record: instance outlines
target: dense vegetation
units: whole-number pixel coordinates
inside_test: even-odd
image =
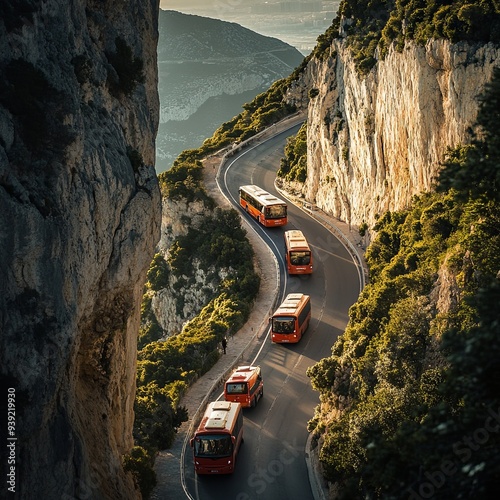
[[[295,136],[288,138],[284,151],[284,155],[280,162],[280,167],[277,173],[277,177],[285,179],[287,181],[297,181],[303,183],[305,182],[307,175],[307,122],[304,123]]]
[[[333,347],[331,355],[307,370],[314,388],[320,392],[321,403],[309,425],[321,447],[320,456],[326,478],[339,486],[342,498],[492,498],[497,494],[500,480],[500,316],[498,310],[500,295],[500,191],[500,132],[500,70],[497,70],[480,108],[477,139],[469,146],[450,150],[445,160],[436,192],[420,195],[408,210],[384,215],[376,224],[377,237],[366,254],[372,280],[351,310],[348,327]]]
[[[411,40],[424,45],[430,38],[450,40],[454,43],[464,40],[471,42],[500,42],[500,6],[498,2],[485,0],[474,2],[464,0],[456,1],[418,0],[370,0],[369,2],[357,0],[342,0],[339,6],[338,14],[331,27],[325,34],[318,38],[318,43],[314,52],[314,57],[323,58],[333,38],[337,37],[341,26],[347,36],[347,41],[354,55],[358,70],[362,73],[367,73],[374,65],[378,57],[384,57],[390,45],[395,42],[397,50],[402,50],[406,41]]]

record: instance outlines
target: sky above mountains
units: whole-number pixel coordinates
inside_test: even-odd
[[[338,9],[339,0],[328,1],[323,0],[184,0],[160,0],[160,7],[164,10],[175,10],[180,12],[214,18],[237,23],[258,33],[277,38],[295,47],[305,55],[311,52],[316,44],[317,37],[325,32],[332,22]]]
[[[226,9],[229,10],[233,10],[244,6],[248,6],[263,3],[262,0],[184,0],[160,0],[160,8],[165,9],[182,11],[187,13],[192,12],[197,9],[210,10],[217,11]]]

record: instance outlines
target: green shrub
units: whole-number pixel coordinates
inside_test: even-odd
[[[283,157],[280,162],[280,167],[276,175],[289,181],[305,182],[307,175],[307,125],[305,121],[295,136],[288,138]]]
[[[123,457],[123,469],[127,472],[131,472],[144,500],[147,500],[151,495],[156,485],[157,481],[156,474],[153,468],[154,462],[154,458],[150,456],[146,450],[140,446],[134,446],[129,454],[128,454]]]
[[[193,265],[194,260],[199,260],[203,269],[207,271],[212,267],[237,269],[253,259],[253,250],[246,239],[245,232],[242,228],[238,214],[235,209],[224,210],[217,208],[213,215],[207,214],[196,227],[190,226],[186,235],[178,237],[172,244],[169,250],[168,263],[175,276],[188,275]]]
[[[141,349],[145,346],[162,338],[165,333],[159,324],[155,316],[151,314],[151,319],[146,320],[141,318],[141,326],[139,331],[138,342],[138,349]]]
[[[308,93],[310,99],[314,98],[319,95],[319,89],[315,88],[311,88]]]
[[[161,388],[154,382],[138,386],[136,396],[134,408],[135,415],[134,432],[134,437],[137,444],[146,449],[149,453],[153,454],[160,450],[170,447],[174,439],[177,430],[185,419],[185,409],[175,408],[167,393],[167,387]]]
[[[164,288],[168,285],[169,275],[169,271],[167,263],[161,253],[157,253],[153,258],[152,262],[149,269],[147,273],[147,278],[149,287],[153,292],[158,291]]]
[[[172,200],[185,199],[189,202],[196,200],[202,200],[207,207],[212,207],[214,203],[208,196],[202,183],[203,173],[203,166],[200,160],[194,159],[195,153],[190,149],[190,153],[176,159],[171,169],[158,175],[159,184],[163,196]]]
[[[333,22],[332,26],[327,29],[324,34],[319,35],[317,39],[317,43],[311,55],[312,57],[316,57],[317,59],[324,60],[329,54],[329,50],[332,43],[333,39],[337,37],[340,25],[340,17],[337,17]]]
[[[153,467],[154,463],[154,458],[150,456],[146,450],[140,446],[134,446],[129,454],[125,455],[123,459],[124,470],[132,473],[135,481],[141,493],[144,500],[149,499],[152,492],[157,483],[157,478]]]
[[[364,237],[366,233],[369,228],[367,223],[365,222],[364,222],[360,225],[359,230],[359,235],[362,237]]]

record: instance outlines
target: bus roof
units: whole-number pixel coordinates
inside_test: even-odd
[[[243,382],[247,382],[251,377],[254,373],[256,371],[260,372],[260,366],[255,366],[247,365],[245,366],[241,366],[237,367],[235,371],[234,371],[226,382],[227,383]]]
[[[240,403],[236,403],[227,401],[217,401],[215,402],[211,402],[208,406],[197,430],[196,434],[202,434],[206,431],[215,430],[225,430],[223,429],[231,430],[239,411]]]
[[[290,293],[285,299],[275,312],[273,316],[280,315],[287,315],[294,314],[303,307],[304,304],[308,301],[310,296],[299,293]]]
[[[290,230],[285,232],[285,238],[287,242],[288,248],[289,250],[300,249],[304,249],[310,250],[309,246],[306,239],[303,234],[301,230]]]
[[[245,186],[240,186],[239,190],[243,190],[251,195],[265,206],[280,204],[287,205],[284,201],[269,193],[263,189],[258,186],[254,185],[243,185]]]

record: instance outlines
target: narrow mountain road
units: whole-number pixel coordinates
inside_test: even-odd
[[[200,478],[194,474],[191,455],[185,454],[185,477],[189,495],[197,500],[219,498],[223,489],[225,498],[246,499],[261,498],[306,500],[314,498],[306,465],[307,421],[313,417],[315,406],[319,403],[317,394],[312,389],[306,374],[307,368],[330,354],[332,345],[347,325],[348,310],[360,293],[360,271],[349,250],[329,230],[301,209],[289,204],[289,224],[283,228],[266,229],[242,212],[250,228],[272,251],[278,264],[280,286],[276,291],[278,304],[287,293],[298,292],[310,294],[312,303],[312,322],[304,338],[296,345],[275,345],[270,342],[267,328],[251,350],[247,352],[245,361],[261,364],[265,387],[264,397],[255,408],[245,410],[245,443],[239,455],[236,470],[231,476]],[[298,130],[298,126],[243,151],[227,162],[219,174],[221,191],[233,205],[237,206],[239,185],[256,184],[279,196],[274,187],[274,179],[287,137]],[[283,252],[283,230],[301,228],[312,246],[316,260],[313,276],[289,277],[284,273]]]

